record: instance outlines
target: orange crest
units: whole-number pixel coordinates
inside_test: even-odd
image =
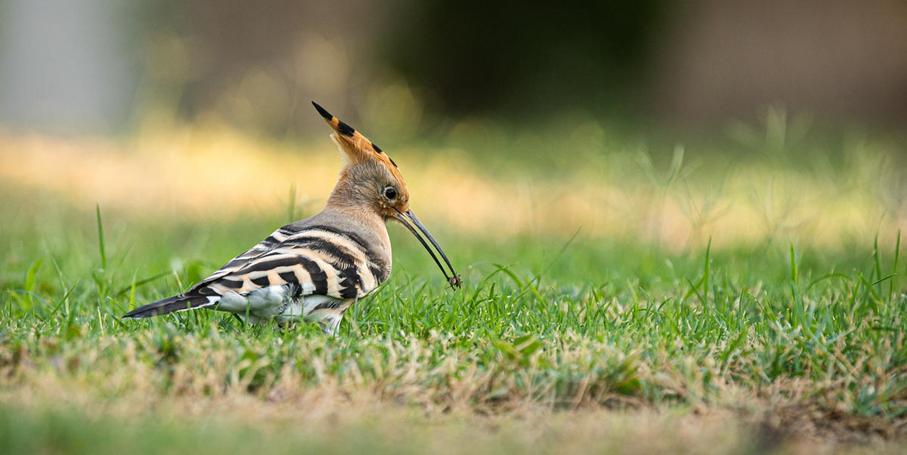
[[[394,177],[403,184],[404,180],[396,164],[382,149],[354,128],[334,116],[317,103],[312,101],[313,106],[335,132],[330,135],[332,139],[344,153],[352,165],[369,159],[377,161],[385,165]]]

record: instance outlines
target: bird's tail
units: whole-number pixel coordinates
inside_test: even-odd
[[[208,306],[212,303],[206,296],[196,295],[177,295],[148,304],[137,308],[124,315],[123,318],[145,318],[179,311],[183,311]]]

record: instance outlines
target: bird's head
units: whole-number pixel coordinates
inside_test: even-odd
[[[454,270],[449,260],[437,242],[409,207],[409,193],[405,181],[396,164],[384,151],[358,131],[331,114],[317,103],[313,102],[314,107],[334,131],[330,136],[337,145],[346,162],[337,184],[328,201],[329,205],[369,211],[377,214],[385,220],[392,219],[401,223],[416,237],[432,257],[450,284],[455,287],[460,287],[460,277]],[[432,250],[429,243],[436,249],[449,269],[449,274]]]

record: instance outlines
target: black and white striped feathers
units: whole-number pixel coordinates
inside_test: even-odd
[[[212,276],[213,280],[204,284],[221,297],[231,290],[243,294],[264,287],[279,285],[291,285],[299,295],[318,294],[340,299],[360,298],[365,296],[386,279],[390,272],[389,260],[371,251],[367,241],[357,233],[331,226],[315,224],[297,228],[292,225],[284,226],[245,253],[235,258]]]
[[[137,308],[124,316],[130,318],[141,318],[178,311],[207,307],[235,313],[253,320],[276,318],[286,320],[298,319],[317,320],[319,311],[344,310],[354,301],[367,296],[390,275],[390,245],[385,232],[376,235],[349,222],[325,223],[342,215],[324,212],[308,220],[282,227],[244,253],[233,259],[220,269],[182,294]],[[318,305],[306,305],[315,301]]]

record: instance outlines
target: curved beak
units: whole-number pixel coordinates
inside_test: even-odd
[[[460,287],[462,282],[460,277],[455,271],[450,261],[440,246],[427,229],[419,220],[411,210],[404,212],[398,210],[394,218],[402,224],[415,236],[430,255],[441,271],[450,285],[454,288]],[[441,263],[428,243],[430,243],[443,259],[449,270],[450,274]]]

